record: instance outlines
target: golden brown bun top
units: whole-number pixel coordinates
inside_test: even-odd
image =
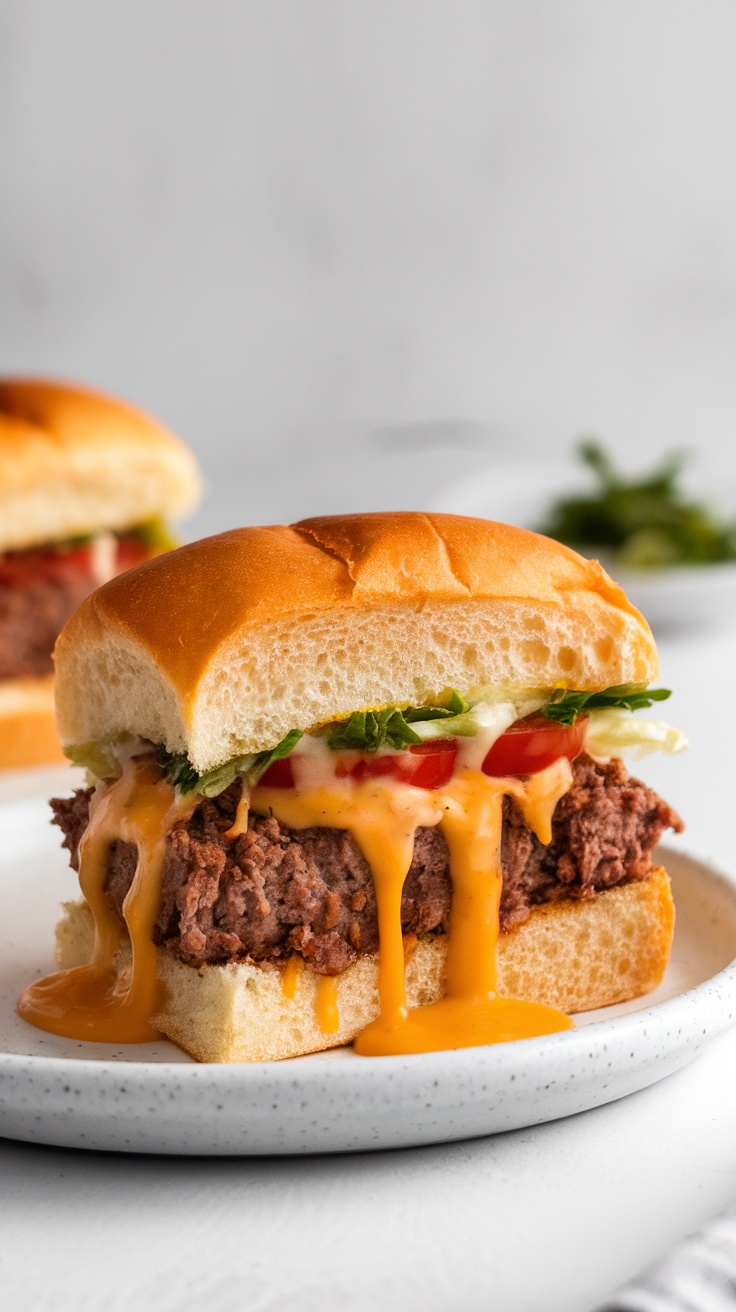
[[[128,731],[166,743],[170,750],[186,750],[202,770],[236,754],[274,745],[285,732],[372,706],[418,703],[450,684],[463,693],[479,686],[599,688],[657,677],[657,650],[646,622],[600,565],[549,539],[513,526],[457,516],[406,512],[327,517],[293,525],[237,529],[183,547],[118,577],[84,602],[56,643],[57,709],[63,743],[73,744]]]
[[[122,529],[161,514],[181,515],[190,510],[199,496],[199,477],[193,457],[183,444],[150,416],[121,401],[80,386],[38,379],[0,378],[0,550],[17,549],[106,529]]]
[[[545,536],[515,526],[485,519],[440,513],[382,512],[309,518],[292,526],[293,531],[344,565],[356,596],[373,594],[416,599],[431,598],[521,598],[542,602],[556,600],[566,592],[584,590],[594,592],[630,614],[639,615],[619,586],[614,583],[597,562],[587,560],[569,548]]]

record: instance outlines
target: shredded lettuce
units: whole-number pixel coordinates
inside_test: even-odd
[[[209,772],[199,774],[185,755],[171,755],[160,749],[158,753],[158,763],[173,785],[183,794],[195,791],[208,798],[216,797],[239,776],[246,777],[249,783],[255,785],[272,763],[287,756],[302,736],[302,730],[292,730],[272,749],[253,754],[239,756]]]
[[[109,782],[119,778],[122,771],[119,751],[120,747],[133,741],[131,734],[123,734],[106,743],[92,742],[69,746],[64,749],[65,754],[72,763],[85,769],[94,779]]]
[[[663,721],[634,718],[624,708],[596,709],[591,712],[586,733],[585,749],[593,758],[606,759],[616,756],[637,760],[655,750],[674,755],[688,747],[688,740],[682,732]]]

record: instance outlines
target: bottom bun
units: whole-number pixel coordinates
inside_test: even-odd
[[[606,891],[584,902],[567,901],[539,906],[524,924],[500,937],[497,954],[499,993],[553,1006],[572,1014],[631,999],[653,990],[661,981],[669,955],[674,927],[674,907],[667,873],[660,867],[644,880]],[[336,978],[339,1025],[334,1033],[324,1034],[316,1017],[318,976],[305,966],[297,974],[293,999],[284,995],[282,965],[243,963],[189,967],[161,949],[158,957],[165,1002],[154,1022],[162,1032],[200,1062],[240,1062],[281,1059],[306,1054],[349,1042],[378,1014],[377,955],[363,957]],[[442,997],[447,938],[442,935],[406,941],[408,1005],[423,1005]],[[65,903],[65,916],[57,928],[57,960],[61,969],[89,962],[95,933],[91,913],[86,902]]]
[[[12,679],[0,681],[0,769],[10,769],[65,761],[57,733],[54,711],[54,684],[53,675],[42,678]]]

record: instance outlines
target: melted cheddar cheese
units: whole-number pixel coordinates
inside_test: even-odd
[[[70,1038],[117,1043],[142,1042],[162,1037],[150,1022],[159,1007],[156,949],[152,936],[160,904],[161,878],[167,833],[176,820],[188,818],[196,805],[196,797],[177,798],[171,785],[158,774],[149,755],[131,760],[119,780],[93,796],[89,823],[80,843],[80,886],[95,918],[95,944],[90,964],[60,971],[27,987],[18,1004],[19,1015],[39,1028]],[[115,916],[105,892],[109,850],[114,841],[130,842],[139,850],[136,871],[123,905],[124,926]],[[130,969],[118,972],[116,958],[125,936],[126,926],[132,953]]]
[[[569,1018],[552,1007],[497,997],[495,961],[502,879],[500,855],[503,795],[515,796],[527,823],[543,843],[550,843],[553,811],[573,780],[569,763],[564,757],[546,770],[524,780],[513,778],[491,779],[479,771],[463,771],[444,787],[431,791],[379,780],[319,786],[310,790],[256,788],[250,797],[251,810],[271,815],[290,828],[325,826],[349,830],[370,866],[376,891],[380,948],[378,957],[380,1016],[355,1039],[355,1050],[364,1055],[385,1055],[471,1046],[554,1032],[571,1027]],[[411,1010],[406,1006],[404,946],[401,927],[402,887],[411,864],[416,828],[439,825],[448,844],[453,892],[446,973],[447,996],[440,1002]],[[337,1030],[336,1016],[322,1002],[325,980],[318,981],[317,1015],[325,1034]]]
[[[241,803],[229,837],[245,831],[248,813],[271,814],[289,828],[324,826],[345,829],[352,835],[370,866],[376,891],[380,950],[378,956],[380,1016],[357,1037],[355,1049],[363,1055],[397,1054],[478,1045],[569,1029],[571,1020],[553,1007],[497,997],[495,961],[502,879],[500,855],[503,796],[515,797],[529,826],[544,844],[550,841],[553,810],[572,782],[570,763],[563,759],[528,779],[486,777],[480,770],[463,769],[442,788],[427,790],[387,780],[336,780],[307,788],[257,788]],[[159,1006],[156,953],[152,935],[159,909],[166,834],[177,820],[187,819],[199,801],[195,793],[181,800],[157,772],[149,755],[130,759],[118,781],[95,794],[80,851],[80,885],[94,915],[96,930],[93,958],[89,965],[57,973],[28,987],[19,1003],[19,1013],[34,1025],[68,1037],[120,1043],[158,1038],[151,1021]],[[412,860],[415,833],[419,826],[439,826],[448,845],[453,889],[446,974],[447,996],[438,1003],[409,1010],[406,1003],[404,942],[401,925],[402,888]],[[116,840],[137,846],[138,865],[123,907],[124,927],[110,907],[105,888],[109,849]],[[339,1025],[336,979],[322,976],[317,980],[316,1015],[324,1034],[336,1033]],[[299,966],[295,956],[282,973],[283,994],[293,998]],[[115,961],[127,930],[133,954],[129,970],[119,971]]]

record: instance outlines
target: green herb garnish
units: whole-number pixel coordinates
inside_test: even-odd
[[[736,524],[720,524],[708,507],[687,499],[679,485],[685,458],[681,452],[667,458],[660,468],[641,478],[627,478],[618,471],[603,447],[595,441],[586,441],[579,446],[580,459],[595,473],[598,483],[597,494],[563,499],[553,507],[549,521],[540,531],[577,549],[607,548],[622,565],[637,568],[655,568],[675,564],[702,564],[736,559]]]
[[[580,714],[587,714],[590,710],[620,708],[633,711],[650,707],[654,702],[663,701],[671,696],[671,691],[663,688],[647,689],[647,684],[624,684],[599,692],[566,691],[561,688],[555,692],[549,704],[539,712],[543,717],[564,725],[573,725]]]

